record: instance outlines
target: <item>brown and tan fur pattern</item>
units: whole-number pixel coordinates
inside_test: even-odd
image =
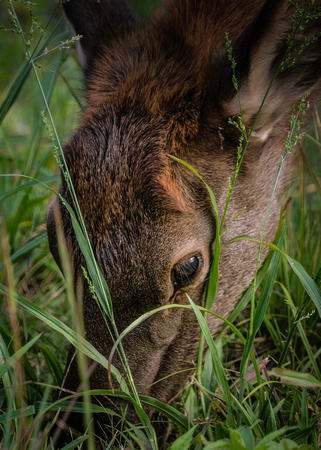
[[[239,133],[228,122],[228,118],[239,113],[239,105],[232,83],[232,73],[225,46],[224,32],[229,32],[237,65],[241,104],[246,125],[250,129],[265,93],[286,48],[285,40],[289,33],[293,8],[287,0],[247,0],[243,2],[220,0],[168,0],[154,18],[144,21],[135,18],[124,0],[72,0],[64,5],[68,17],[77,33],[81,34],[82,62],[85,74],[87,105],[77,130],[65,146],[66,159],[94,252],[109,286],[119,332],[145,312],[170,303],[187,304],[186,291],[197,304],[202,304],[214,248],[215,224],[214,214],[206,189],[199,179],[185,168],[168,157],[173,154],[191,164],[202,176],[215,193],[220,213],[224,210],[229,180],[233,176]],[[274,181],[288,132],[291,105],[310,90],[312,101],[320,91],[321,67],[321,44],[319,39],[302,52],[295,65],[278,76],[268,96],[250,142],[235,186],[226,221],[230,226],[223,238],[223,244],[240,235],[260,236]],[[133,331],[123,342],[138,392],[168,402],[180,392],[184,382],[180,374],[152,386],[153,382],[171,374],[193,366],[197,356],[199,329],[193,313],[183,309],[171,309],[154,316]],[[220,263],[220,283],[213,310],[226,318],[253,279],[258,247],[251,242],[238,242],[223,246]],[[84,323],[87,339],[107,358],[113,344],[101,316],[86,286],[83,282]],[[64,233],[71,250],[77,278],[82,278],[80,266],[83,262],[68,215],[58,200],[54,200],[49,210],[47,222],[50,249],[59,263],[54,215],[55,208],[59,209]],[[195,277],[184,288],[175,290],[172,280],[172,267],[186,256],[200,257],[200,267]],[[279,195],[289,170],[286,164],[272,205],[264,239],[273,241],[280,212]],[[302,34],[296,36],[294,48],[298,48],[306,38],[321,31],[321,24],[319,19],[310,22]],[[91,378],[91,388],[109,388],[106,371],[98,366]],[[76,391],[79,382],[76,365],[73,361],[63,387]],[[209,318],[209,325],[214,336],[223,324],[217,319]],[[64,179],[59,192],[71,203]],[[121,370],[120,363],[115,359],[114,364]],[[246,207],[242,215],[233,220]]]

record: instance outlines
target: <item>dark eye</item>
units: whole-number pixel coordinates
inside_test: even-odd
[[[189,284],[192,281],[199,269],[202,261],[200,255],[196,255],[194,256],[188,257],[180,261],[173,267],[172,272],[172,281],[175,289],[178,289]]]

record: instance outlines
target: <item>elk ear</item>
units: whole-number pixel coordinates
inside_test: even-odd
[[[238,114],[242,110],[246,127],[252,127],[265,95],[267,95],[255,125],[254,136],[264,140],[272,129],[282,118],[294,102],[298,102],[307,92],[317,92],[321,90],[321,4],[320,0],[315,1],[313,6],[308,10],[303,8],[308,7],[308,1],[301,0],[300,5],[304,3],[300,13],[297,8],[296,13],[300,14],[301,18],[293,19],[294,9],[290,2],[277,2],[271,14],[271,18],[263,29],[258,32],[258,36],[250,51],[250,64],[248,72],[239,82],[239,93],[231,100],[224,105],[229,115]]]
[[[120,38],[131,29],[134,23],[134,17],[125,0],[70,0],[63,3],[66,14],[76,34],[82,36],[79,48],[79,57],[81,65],[85,70],[89,69],[92,62],[103,44],[108,45],[116,38]]]

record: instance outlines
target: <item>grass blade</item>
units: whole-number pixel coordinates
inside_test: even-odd
[[[255,336],[261,325],[263,321],[270,299],[280,260],[280,253],[274,253],[271,260],[268,271],[265,277],[264,284],[262,291],[261,296],[254,314],[253,327],[253,333],[248,336],[243,353],[240,367],[241,377],[242,381],[244,379],[247,365],[248,358],[251,350],[253,346]],[[284,233],[283,233],[278,244],[281,249],[284,237]]]
[[[11,190],[7,192],[0,196],[0,201],[1,201],[21,191],[39,184],[44,184],[54,182],[59,182],[60,180],[60,176],[56,175],[52,175],[38,180],[36,179],[27,183],[19,185],[18,187]],[[7,174],[5,175],[0,175],[1,176],[10,176]]]
[[[195,304],[190,298],[187,294],[186,294],[195,314],[197,318],[202,331],[205,337],[211,352],[213,368],[217,381],[223,393],[227,408],[227,423],[228,427],[233,428],[234,426],[234,420],[232,414],[231,395],[230,390],[217,350],[213,339],[207,325],[205,320],[201,313]]]
[[[313,389],[321,389],[321,382],[314,377],[313,375],[305,373],[301,373],[286,369],[274,367],[272,370],[271,374],[280,378],[282,383],[291,385],[296,386]]]
[[[193,434],[196,428],[196,426],[194,426],[184,434],[179,437],[172,445],[170,448],[170,450],[180,450],[190,448],[192,442],[193,436]]]
[[[48,242],[47,232],[44,232],[40,234],[31,239],[18,250],[10,256],[10,261],[13,263],[17,262],[20,259],[31,253],[33,250],[37,248],[44,243]],[[0,271],[4,269],[5,265],[3,261],[1,264],[0,262]]]
[[[15,293],[15,300],[20,306],[55,330],[62,334],[71,344],[75,346],[77,342],[81,342],[84,353],[92,359],[96,361],[108,370],[108,360],[102,355],[87,341],[81,336],[79,336],[70,328],[58,319],[36,305],[28,301],[19,295]],[[111,371],[123,389],[128,391],[124,380],[117,369],[112,365]],[[0,294],[7,295],[7,290],[4,286],[0,284]]]
[[[0,378],[2,378],[5,373],[12,367],[13,367],[16,362],[34,345],[37,340],[41,337],[42,333],[33,338],[32,340],[27,343],[16,352],[10,357],[9,357],[5,363],[0,366]]]
[[[65,200],[60,197],[61,200],[66,207],[71,217],[73,226],[79,246],[85,259],[89,275],[92,282],[97,296],[99,300],[100,304],[108,318],[113,321],[113,312],[112,303],[108,287],[100,268],[93,258],[91,249],[90,245],[83,232],[76,218],[73,210],[69,204]]]
[[[272,250],[277,252],[284,256],[287,260],[290,266],[301,282],[304,288],[314,303],[321,318],[321,292],[318,286],[313,279],[309,276],[305,270],[299,262],[282,251],[278,247],[273,244],[265,242],[262,242],[262,244],[266,245]],[[235,242],[242,240],[247,240],[255,242],[260,244],[260,240],[255,239],[248,236],[241,236],[231,240],[230,243]]]
[[[0,126],[4,119],[10,108],[15,101],[17,97],[29,75],[32,67],[29,63],[26,63],[21,71],[13,83],[5,99],[0,107]]]
[[[16,411],[10,411],[6,414],[1,415],[0,418],[0,423],[4,423],[8,421],[9,420],[30,416],[35,414],[35,407],[32,405],[28,406],[28,407],[15,410]]]

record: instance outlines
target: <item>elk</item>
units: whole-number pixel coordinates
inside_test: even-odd
[[[204,183],[171,155],[190,164],[214,192],[221,220],[229,184],[234,174],[240,132],[228,119],[241,113],[247,131],[252,133],[234,188],[225,220],[228,227],[222,238],[218,290],[211,310],[227,318],[242,293],[252,283],[257,259],[257,245],[243,241],[229,243],[235,236],[246,235],[260,239],[275,177],[287,137],[292,104],[297,104],[305,93],[310,92],[310,103],[316,99],[321,89],[321,72],[320,17],[316,15],[289,40],[294,6],[286,0],[248,0],[242,3],[222,0],[167,0],[154,16],[145,20],[135,17],[125,0],[70,0],[63,7],[76,33],[80,35],[80,60],[84,72],[87,104],[77,129],[64,147],[65,158],[95,256],[109,287],[117,329],[121,332],[144,313],[164,305],[189,303],[186,294],[198,305],[204,305],[204,294],[215,247],[215,213]],[[184,384],[182,374],[176,374],[154,385],[157,380],[191,367],[197,356],[200,331],[195,315],[189,309],[173,308],[155,314],[132,331],[123,343],[138,393],[155,397],[163,402],[169,402],[177,396]],[[62,230],[72,258],[75,275],[75,286],[82,286],[81,299],[86,339],[108,358],[113,343],[101,314],[83,277],[84,261],[68,214],[59,199],[54,199],[49,208],[47,222],[50,249],[57,263],[61,266],[57,242],[57,226]],[[264,240],[272,242],[276,232],[282,200],[281,193],[289,178],[291,160],[286,160],[265,228]],[[80,381],[72,348],[68,358],[64,388],[76,391]],[[90,376],[90,388],[109,388],[107,371],[98,365]],[[227,31],[236,63],[237,93],[232,82],[232,70],[226,47]],[[220,329],[223,321],[211,316],[208,325],[214,337]],[[63,176],[59,193],[72,205],[72,199]],[[288,50],[289,60],[271,83]],[[308,2],[299,0],[299,7],[309,7]],[[321,4],[319,0],[312,6],[320,12]],[[120,361],[115,357],[113,363],[121,371]],[[261,109],[263,98],[269,92]]]

